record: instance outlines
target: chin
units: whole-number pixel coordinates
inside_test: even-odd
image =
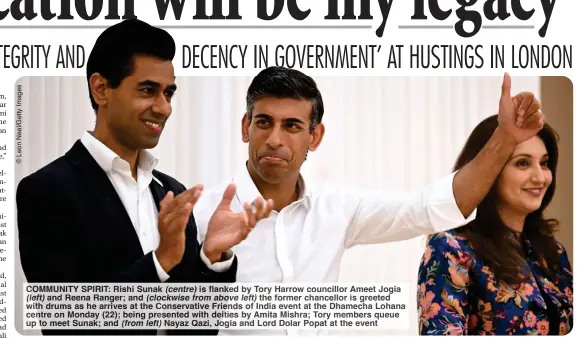
[[[268,174],[263,172],[260,176],[266,182],[270,184],[277,184],[281,182],[281,177],[278,175],[274,175]]]
[[[158,145],[159,141],[159,138],[154,138],[156,139],[147,139],[142,141],[140,145],[140,149],[150,149],[154,148]]]
[[[157,145],[157,143],[153,144],[147,143],[149,144],[143,144],[137,149],[149,150],[155,148]]]
[[[529,203],[522,205],[521,209],[527,214],[530,214],[540,209],[541,205],[541,203]]]
[[[265,170],[265,169],[261,167],[259,173],[259,174],[263,181],[264,181],[270,184],[276,184],[280,182],[282,178],[282,174],[281,176],[279,172],[274,172],[272,171],[274,170],[270,169]]]

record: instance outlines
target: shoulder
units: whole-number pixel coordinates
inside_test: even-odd
[[[19,182],[17,188],[17,195],[24,192],[28,193],[31,189],[40,193],[46,189],[50,189],[58,187],[63,190],[67,183],[71,181],[73,170],[71,163],[61,156],[43,167],[23,178]]]
[[[23,178],[17,183],[15,197],[16,207],[20,217],[24,214],[33,214],[37,212],[42,212],[60,210],[68,210],[72,209],[71,202],[75,200],[75,193],[78,189],[77,183],[78,181],[77,177],[78,173],[75,169],[73,164],[64,157],[60,157],[50,163],[27,176]]]
[[[474,253],[467,237],[456,229],[437,233],[428,236],[424,254],[424,261],[427,262],[433,260],[447,262],[447,264],[460,265],[470,268],[476,264]]]

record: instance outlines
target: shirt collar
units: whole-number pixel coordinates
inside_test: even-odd
[[[234,177],[233,182],[236,186],[236,194],[240,204],[247,202],[252,203],[258,196],[263,197],[257,188],[251,177],[246,164],[248,162],[244,162]],[[298,184],[299,186],[299,197],[297,202],[303,202],[309,209],[312,202],[312,192],[308,189],[304,178],[302,174],[299,174]]]
[[[81,141],[91,155],[102,169],[107,173],[111,173],[114,168],[118,168],[118,163],[122,163],[126,165],[128,170],[128,163],[122,159],[114,152],[104,144],[97,139],[89,132],[86,130],[81,139]],[[146,150],[140,150],[138,156],[138,161],[137,165],[138,169],[148,174],[152,174],[153,169],[157,166],[159,160]]]

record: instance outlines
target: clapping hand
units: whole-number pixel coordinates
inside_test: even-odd
[[[158,260],[164,271],[168,272],[176,265],[180,263],[184,254],[186,241],[185,230],[188,220],[191,216],[193,207],[196,203],[201,195],[203,188],[200,184],[174,197],[174,192],[169,191],[160,203],[160,210],[158,214],[158,228],[160,235],[160,243],[155,253]]]
[[[230,184],[224,192],[222,200],[210,220],[204,243],[204,253],[212,263],[219,261],[222,254],[226,252],[244,240],[260,220],[268,217],[273,208],[274,204],[272,200],[265,201],[262,197],[259,197],[253,202],[254,208],[248,202],[243,205],[244,210],[240,212],[233,212],[230,207],[232,200],[235,196],[236,188],[234,184]]]

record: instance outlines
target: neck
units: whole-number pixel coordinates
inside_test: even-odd
[[[265,200],[273,199],[274,205],[273,210],[280,212],[282,209],[298,199],[299,195],[297,186],[298,182],[298,173],[276,184],[272,184],[265,181],[247,164],[247,169],[255,185]]]
[[[99,128],[98,129],[98,125],[93,132],[90,132],[95,138],[101,142],[118,155],[122,159],[129,163],[133,177],[136,179],[137,175],[137,166],[136,166],[138,155],[139,149],[130,149],[125,147],[112,136],[112,134]]]
[[[501,219],[505,225],[515,232],[519,237],[521,232],[522,233],[524,226],[526,215],[511,209],[510,208],[498,207],[498,211]]]

